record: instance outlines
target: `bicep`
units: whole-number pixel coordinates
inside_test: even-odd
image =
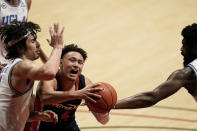
[[[34,62],[27,61],[23,61],[19,63],[14,67],[14,73],[19,76],[26,79],[37,80],[50,80],[52,78],[49,73],[46,72],[43,66],[39,66],[33,63]]]
[[[41,102],[43,102],[48,99],[51,95],[52,94],[56,91],[56,86],[55,85],[56,81],[55,80],[52,80],[48,81],[41,81],[39,84],[39,85],[37,89],[37,94]]]
[[[49,81],[41,81],[39,84],[39,88],[38,86],[39,91],[38,89],[39,94],[45,94],[50,93],[56,91],[57,86],[56,85],[56,81],[55,80],[51,80]]]

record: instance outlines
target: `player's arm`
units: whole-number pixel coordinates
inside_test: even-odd
[[[40,50],[39,56],[42,62],[45,63],[48,61],[48,58],[42,49],[41,47]]]
[[[104,89],[99,88],[94,88],[99,85],[99,83],[95,83],[93,84],[92,82],[89,78],[85,77],[85,84],[86,86],[82,89],[77,91],[78,95],[85,100],[92,101],[90,102],[96,103],[96,98],[97,100],[99,99],[103,96],[100,95],[96,93],[103,90]]]
[[[63,35],[64,27],[59,33],[59,26],[58,24],[54,24],[54,29],[52,29],[52,26],[49,31],[50,31],[51,39],[49,43],[53,48],[53,49],[49,58],[47,62],[41,66],[39,66],[35,64],[33,64],[33,62],[29,60],[25,60],[17,64],[14,68],[14,74],[17,76],[19,76],[25,79],[40,80],[49,80],[54,78],[59,68],[60,59],[62,51],[63,41]]]
[[[27,122],[38,121],[52,122],[56,122],[58,121],[58,117],[56,113],[52,111],[48,110],[44,111],[34,111],[34,106],[36,97],[33,93],[31,97],[30,110],[30,114],[28,118]]]
[[[13,72],[14,76],[20,76],[21,78],[35,80],[49,80],[54,78],[58,69],[58,67],[56,67],[56,64],[51,64],[51,62],[49,61],[45,64],[41,66],[38,65],[33,63],[33,62],[29,60],[25,60],[17,64],[14,68]],[[58,61],[57,62],[58,64]]]
[[[178,70],[178,71],[173,72],[166,81],[161,84],[152,91],[142,93],[132,96],[126,98],[118,101],[116,105],[115,104],[115,109],[131,109],[142,108],[149,107],[166,98],[172,95],[177,92],[180,88],[184,86],[186,82],[185,80],[186,80],[185,76],[182,70]]]
[[[79,97],[75,95],[74,91],[56,91],[57,87],[57,82],[54,78],[54,80],[46,81],[42,81],[40,82],[38,87],[37,90],[37,95],[39,96],[40,100],[43,104],[54,104],[63,102],[75,99],[79,99]]]
[[[93,88],[99,84],[92,84],[87,86],[86,89],[84,89],[76,91],[56,91],[57,87],[57,82],[56,80],[52,80],[50,81],[46,81],[40,82],[37,92],[38,96],[39,96],[40,100],[43,104],[48,104],[59,103],[76,99],[86,99],[90,98],[86,96],[95,96],[96,98],[99,97],[100,99],[100,95],[94,95],[94,92],[102,90],[100,89]]]
[[[83,98],[84,98],[86,105],[88,102],[86,101],[91,101],[92,103],[96,103],[96,100],[100,99],[102,96],[96,93],[103,90],[104,89],[99,88],[94,88],[97,86],[93,87],[90,86],[94,84],[92,82],[89,78],[85,77],[85,83],[86,87],[81,90],[77,91],[80,92],[81,92],[82,99]],[[86,92],[89,90],[92,90],[91,93]],[[100,84],[98,83],[97,83],[98,85]]]
[[[54,123],[58,122],[58,117],[56,113],[52,111],[48,110],[40,112],[36,111],[31,111],[28,119],[27,122],[38,121],[52,122],[56,122]]]
[[[32,0],[26,0],[27,5],[28,9],[29,12],[31,6]]]

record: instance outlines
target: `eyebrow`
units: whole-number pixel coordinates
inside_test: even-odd
[[[85,60],[78,59],[75,57],[72,56],[68,59],[74,59],[72,58],[79,60],[79,61],[83,61]]]

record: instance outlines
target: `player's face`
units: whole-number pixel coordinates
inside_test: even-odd
[[[181,54],[184,58],[183,57],[184,61],[184,63],[183,61],[184,66],[186,66],[195,59],[196,59],[196,56],[193,52],[193,47],[190,47],[192,46],[188,44],[184,38],[182,41]]]
[[[31,35],[27,36],[26,44],[27,48],[27,50],[25,51],[25,55],[28,59],[33,60],[35,60],[39,58],[40,48],[40,44],[33,35]]]
[[[81,74],[84,63],[84,60],[81,54],[77,52],[73,51],[71,51],[64,55],[63,59],[61,61],[61,69],[65,76],[70,79],[72,80],[76,80],[77,77]]]
[[[186,55],[187,57],[187,54],[188,50],[187,52],[188,48],[185,40],[183,38],[182,42],[181,53],[181,55],[185,57]]]

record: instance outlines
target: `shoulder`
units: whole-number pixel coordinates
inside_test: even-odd
[[[56,90],[57,88],[57,83],[56,79],[52,79],[54,80],[42,81],[40,81],[38,85],[37,90],[36,92],[39,93],[40,91],[47,90]]]
[[[16,65],[17,68],[26,68],[34,66],[34,65],[33,61],[26,59],[27,60],[23,60]]]
[[[33,61],[29,60],[23,60],[21,61],[20,61],[14,65],[13,70],[13,74],[18,76],[26,78],[26,77],[30,71],[37,68],[37,66],[34,62],[33,64]]]
[[[168,80],[176,80],[181,82],[184,83],[189,80],[191,80],[191,79],[194,75],[194,74],[191,68],[189,67],[185,67],[185,68],[174,71],[169,77]]]

